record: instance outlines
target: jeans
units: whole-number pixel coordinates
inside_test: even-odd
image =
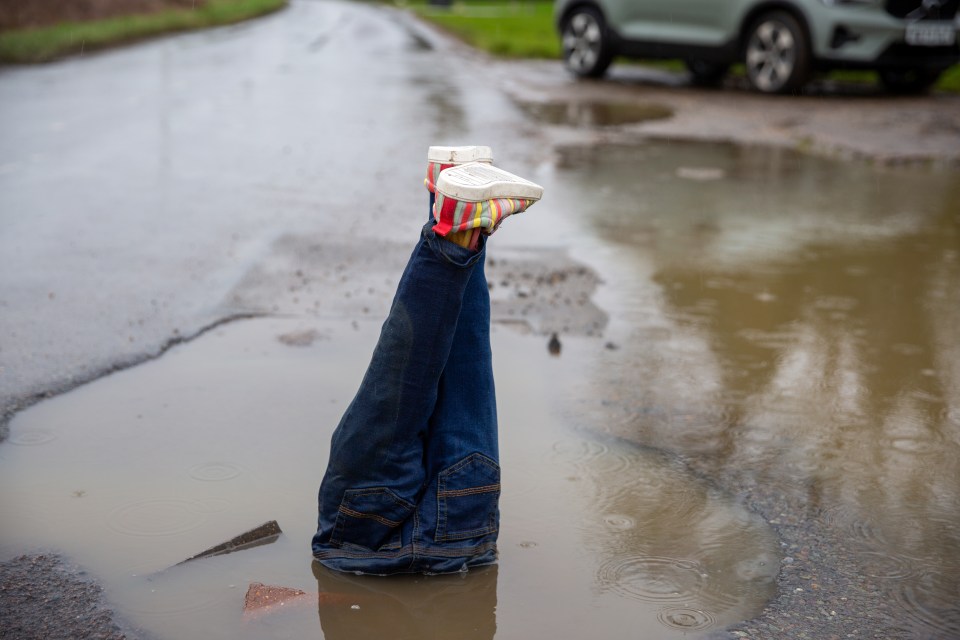
[[[484,270],[485,248],[482,240],[477,252],[465,249],[436,235],[428,221],[399,282],[397,291],[361,386],[332,436],[329,464],[320,486],[318,529],[312,543],[314,558],[330,569],[368,574],[417,573],[448,573],[495,562],[499,514],[500,476],[495,398],[490,345],[490,302]]]

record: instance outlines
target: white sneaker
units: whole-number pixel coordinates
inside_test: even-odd
[[[455,232],[478,228],[491,235],[506,217],[522,212],[542,197],[543,187],[491,165],[480,163],[470,163],[446,169],[440,173],[436,188],[436,202],[433,214],[437,222],[433,230],[442,236]]]
[[[437,179],[441,171],[456,165],[472,162],[492,163],[493,157],[491,148],[487,146],[430,146],[427,155],[428,164],[425,185],[429,191],[434,192]]]
[[[463,201],[476,202],[498,198],[515,198],[536,201],[542,197],[543,188],[539,185],[489,164],[477,163],[469,163],[447,169],[441,172],[437,185],[437,190],[447,196]]]

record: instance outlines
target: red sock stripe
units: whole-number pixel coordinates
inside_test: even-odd
[[[435,192],[436,185],[440,172],[455,165],[451,164],[442,164],[434,162],[428,162],[425,183],[426,187],[432,192]]]

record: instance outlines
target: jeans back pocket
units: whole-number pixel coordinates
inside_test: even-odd
[[[401,548],[401,533],[402,525],[414,511],[415,506],[401,498],[388,488],[382,487],[346,490],[339,509],[330,542],[341,547],[355,547],[370,551],[389,551]]]
[[[469,539],[496,532],[498,528],[499,518],[498,502],[500,493],[500,468],[497,462],[479,453],[475,453],[439,473],[437,494],[438,512],[436,538],[437,542]]]

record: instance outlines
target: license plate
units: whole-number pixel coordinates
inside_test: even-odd
[[[937,23],[933,22],[924,23],[918,22],[906,26],[905,39],[908,44],[918,46],[950,46],[954,44],[956,40],[956,29],[952,23],[946,22]]]

